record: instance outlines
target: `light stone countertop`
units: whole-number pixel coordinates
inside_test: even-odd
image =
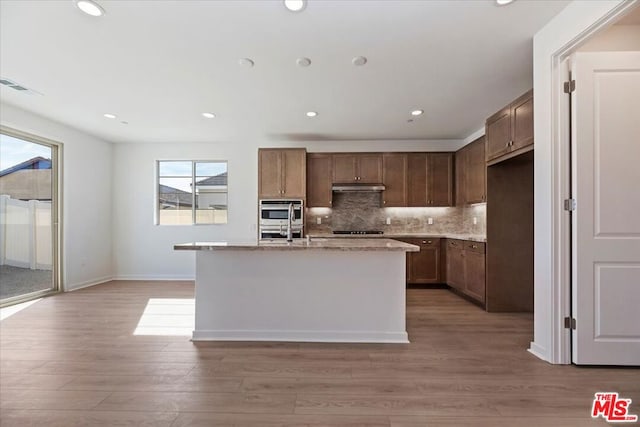
[[[290,250],[322,250],[345,251],[389,251],[420,252],[418,246],[401,242],[387,238],[346,238],[336,239],[318,236],[307,239],[296,239],[292,242],[288,242],[284,239],[276,241],[271,240],[254,242],[230,242],[224,241],[202,242],[195,242],[179,244],[174,245],[174,250]]]
[[[388,239],[411,238],[445,238],[462,240],[486,243],[486,235],[466,234],[459,234],[451,233],[443,234],[431,233],[433,234],[425,233],[387,233],[379,235],[339,235],[324,233],[319,233],[315,234],[313,233],[309,235],[312,238],[331,238],[342,239],[346,238],[361,239]]]

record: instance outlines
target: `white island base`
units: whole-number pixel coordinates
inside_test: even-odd
[[[405,300],[405,250],[315,250],[311,248],[304,250],[254,250],[225,248],[225,250],[198,250],[196,263],[195,318],[194,341],[218,340],[225,341],[295,341],[318,342],[407,343]]]

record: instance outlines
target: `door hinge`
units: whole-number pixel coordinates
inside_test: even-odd
[[[570,329],[575,330],[576,328],[576,319],[571,317],[565,317],[564,320],[564,328],[566,329]]]
[[[564,82],[564,93],[568,93],[567,94],[574,92],[576,87],[576,83],[575,80],[570,80],[566,82]]]
[[[575,199],[569,198],[571,199],[565,199],[564,202],[564,210],[569,211],[575,211],[576,209],[577,204]]]

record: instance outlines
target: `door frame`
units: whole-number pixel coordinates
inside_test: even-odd
[[[10,298],[3,301],[0,306],[7,306],[31,300],[59,292],[64,291],[62,262],[63,256],[63,218],[62,214],[63,198],[63,143],[2,125],[0,125],[0,133],[19,139],[36,144],[50,146],[52,149],[52,220],[52,270],[53,288]]]
[[[571,143],[569,131],[570,125],[569,94],[564,94],[563,83],[568,80],[569,57],[590,38],[613,24],[632,9],[638,6],[636,0],[621,2],[584,31],[569,41],[551,56],[552,72],[551,114],[552,143],[555,153],[553,157],[553,173],[554,177],[552,226],[557,239],[553,244],[555,253],[552,258],[552,272],[553,278],[551,298],[551,345],[548,362],[559,364],[571,364],[571,330],[564,327],[564,318],[571,317],[571,272],[572,268],[571,249],[571,221],[569,212],[563,209],[564,200],[571,197]]]

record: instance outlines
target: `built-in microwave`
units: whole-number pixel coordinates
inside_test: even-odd
[[[286,238],[288,225],[289,207],[293,203],[293,216],[291,224],[293,237],[297,238],[302,237],[303,221],[303,201],[299,199],[268,199],[259,201],[259,235],[261,239]]]

